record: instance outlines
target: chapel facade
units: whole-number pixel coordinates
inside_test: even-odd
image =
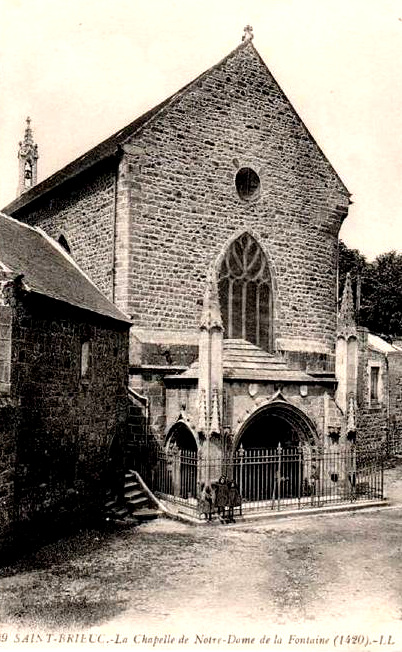
[[[349,192],[254,48],[252,30],[247,27],[242,43],[223,60],[168,99],[43,182],[28,189],[3,210],[18,220],[40,227],[69,250],[82,269],[133,323],[130,336],[130,391],[133,404],[132,439],[151,438],[167,451],[172,447],[193,452],[215,462],[239,451],[252,449],[338,447],[350,440],[352,402],[345,398],[343,410],[336,399],[337,285],[338,234],[351,202]],[[338,359],[339,374],[347,363],[345,356]]]

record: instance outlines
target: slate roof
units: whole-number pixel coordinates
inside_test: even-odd
[[[397,351],[401,351],[401,347],[393,344],[389,343],[380,337],[371,333],[368,333],[368,345],[370,349],[386,354],[387,353]]]
[[[11,272],[16,275],[23,274],[22,280],[27,290],[44,295],[113,319],[126,322],[131,322],[112,302],[107,299],[60,245],[44,233],[41,229],[32,227],[0,213],[0,267]]]
[[[149,121],[178,100],[184,93],[206,77],[213,71],[223,65],[227,60],[246,48],[251,48],[252,52],[263,64],[281,93],[285,95],[251,41],[246,40],[237,47],[219,62],[201,74],[165,100],[137,118],[129,124],[43,181],[37,184],[2,209],[6,213],[12,215],[33,201],[65,182],[104,160],[116,156],[122,152],[122,147],[142,126],[146,125]],[[351,196],[345,185],[313,137],[287,97],[288,104],[303,126],[306,132],[319,150],[346,194]]]
[[[329,373],[318,377],[300,370],[290,369],[282,357],[265,352],[257,346],[243,339],[225,339],[223,343],[223,368],[225,380],[272,381],[301,384],[322,383],[334,383],[334,375]],[[198,377],[199,360],[197,359],[185,372],[179,375],[165,377],[165,379],[179,382],[185,380],[192,380]]]

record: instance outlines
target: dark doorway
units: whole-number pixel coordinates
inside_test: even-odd
[[[173,446],[177,447],[183,451],[190,451],[197,452],[197,445],[194,437],[192,433],[185,423],[181,422],[177,422],[172,428],[169,435],[169,448]]]
[[[303,480],[303,447],[306,443],[310,444],[314,442],[313,426],[301,411],[286,403],[278,402],[256,413],[245,426],[240,436],[234,458],[234,473],[237,484],[241,486],[243,499],[250,501],[267,501],[300,496]]]
[[[184,423],[178,422],[171,430],[168,447],[169,469],[169,473],[171,477],[171,493],[182,498],[196,497],[197,493],[197,464],[198,460],[197,445],[194,436],[188,427]]]
[[[241,439],[241,443],[244,449],[250,449],[248,448],[258,449],[262,448],[267,449],[272,449],[277,448],[280,443],[283,448],[298,447],[300,440],[300,433],[294,425],[281,416],[267,412],[263,413],[252,420],[244,432]]]

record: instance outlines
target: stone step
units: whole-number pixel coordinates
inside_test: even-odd
[[[125,492],[136,489],[140,489],[140,487],[139,483],[134,480],[130,481],[126,481],[124,487],[124,492]]]
[[[130,500],[141,497],[141,496],[145,496],[144,492],[140,488],[136,487],[138,488],[131,489],[124,492],[124,497],[126,500]]]
[[[257,351],[261,351],[267,355],[274,355],[267,352],[262,349],[256,345],[248,341],[241,339],[224,339],[223,344],[224,350],[238,350]]]
[[[128,500],[126,504],[128,509],[132,512],[138,508],[148,503],[148,498],[145,494],[141,496]]]
[[[268,365],[274,367],[286,367],[286,363],[283,359],[275,358],[270,358],[262,355],[238,354],[234,354],[230,353],[223,356],[223,364],[237,364],[243,362],[248,362],[252,363],[256,365]]]
[[[112,510],[109,512],[111,516],[113,516],[115,518],[123,519],[124,517],[129,515],[128,509],[125,507],[120,507],[113,510]]]
[[[256,361],[250,360],[239,360],[234,361],[229,365],[227,361],[224,360],[223,365],[224,369],[247,369],[267,371],[274,370],[281,370],[285,366],[281,364],[274,364],[267,362]]]
[[[223,354],[224,359],[229,358],[245,358],[249,357],[254,359],[265,360],[273,362],[277,362],[284,363],[284,359],[282,357],[273,355],[266,352],[260,349],[250,349],[252,350],[244,349],[238,349],[234,350],[225,350]]]
[[[135,518],[139,520],[139,521],[155,519],[159,517],[161,514],[160,510],[148,508],[138,509],[134,514]]]

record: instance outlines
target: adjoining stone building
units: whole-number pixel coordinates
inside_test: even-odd
[[[371,333],[365,327],[358,327],[356,323],[353,294],[349,273],[346,278],[338,320],[338,325],[336,355],[337,403],[346,417],[346,426],[350,439],[369,449],[380,449],[389,454],[400,452],[402,443],[402,350],[399,345],[391,344]]]
[[[27,545],[30,537],[45,537],[57,531],[58,526],[75,525],[99,518],[108,488],[112,489],[123,476],[127,410],[128,354],[130,322],[125,315],[103,295],[62,248],[42,231],[0,214],[0,544]]]
[[[40,227],[70,250],[74,259],[99,287],[134,323],[130,339],[130,385],[136,406],[132,427],[132,439],[150,436],[168,451],[174,447],[217,461],[241,449],[288,447],[339,447],[348,441],[348,404],[341,410],[336,400],[335,354],[337,335],[337,267],[338,235],[350,203],[350,194],[262,60],[252,42],[252,29],[247,27],[242,43],[228,56],[171,97],[41,183],[27,190],[4,210],[18,220]]]

